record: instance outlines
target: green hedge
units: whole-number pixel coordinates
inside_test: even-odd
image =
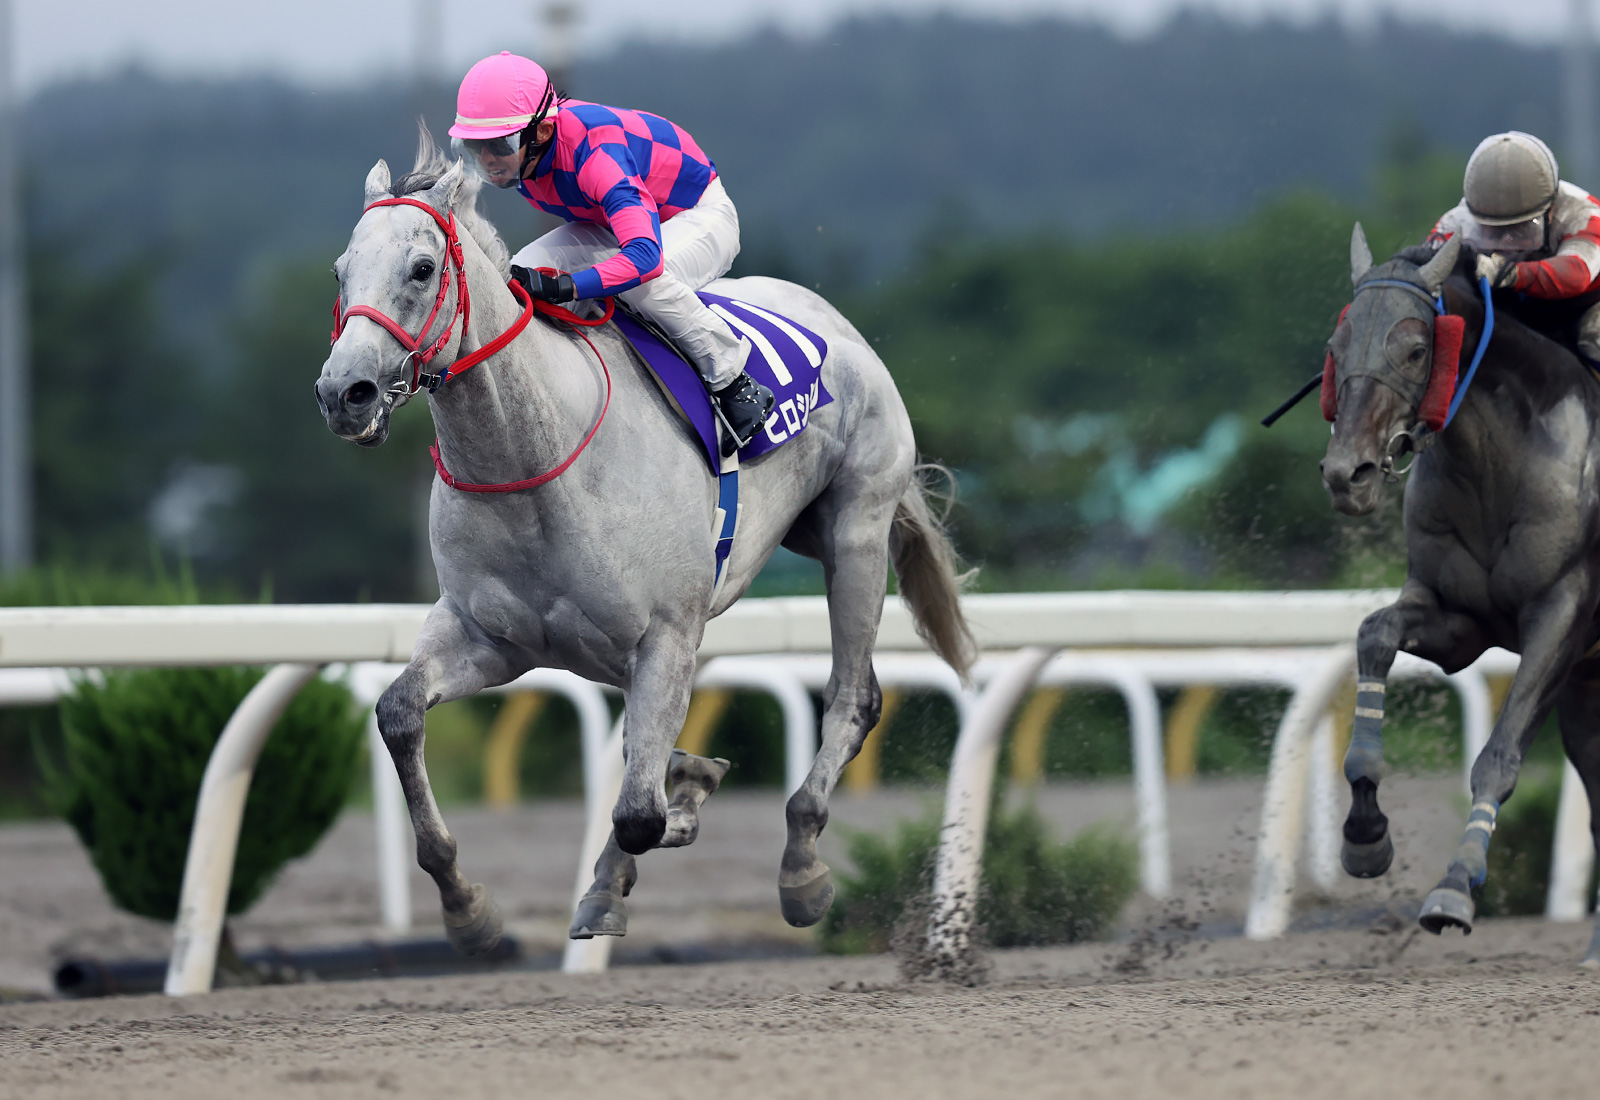
[[[1137,886],[1137,851],[1134,842],[1102,825],[1086,829],[1065,844],[1052,839],[1049,824],[1030,805],[1014,812],[992,812],[986,837],[977,921],[983,940],[996,947],[1051,945],[1101,938],[1111,931]],[[889,837],[852,831],[846,848],[854,871],[836,873],[837,897],[821,928],[823,950],[844,955],[886,951],[902,923],[925,914],[940,828],[936,811],[918,819],[901,823]]]
[[[200,782],[209,756],[229,716],[263,674],[258,668],[168,669],[109,673],[101,684],[85,681],[61,702],[62,758],[45,769],[48,795],[53,806],[75,828],[114,903],[133,913],[165,921],[175,919]],[[259,898],[284,864],[309,852],[334,821],[349,792],[361,755],[365,722],[346,686],[316,679],[299,693],[272,731],[259,757],[247,802],[228,899],[229,914],[244,912]]]

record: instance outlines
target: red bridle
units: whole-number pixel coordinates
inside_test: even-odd
[[[508,329],[476,351],[459,358],[437,374],[424,374],[421,369],[437,356],[447,342],[458,318],[464,334],[470,321],[470,297],[465,274],[464,259],[453,210],[447,219],[423,201],[407,197],[397,197],[376,201],[363,209],[363,215],[375,207],[406,205],[423,210],[439,225],[446,238],[446,265],[441,269],[439,290],[433,308],[416,338],[412,338],[397,322],[372,306],[357,305],[343,312],[338,295],[333,308],[334,324],[330,344],[338,341],[349,318],[362,315],[379,324],[399,341],[414,367],[409,387],[402,381],[385,396],[409,398],[425,387],[431,395],[445,382],[498,353],[521,333],[536,311],[575,328],[598,358],[606,381],[606,398],[595,424],[565,461],[546,473],[515,482],[478,484],[458,481],[445,469],[436,439],[430,450],[439,476],[448,486],[462,491],[480,493],[510,492],[545,484],[568,469],[595,436],[608,411],[611,394],[611,379],[602,355],[581,329],[606,324],[614,315],[615,301],[607,297],[602,317],[587,320],[551,303],[535,300],[514,280],[507,285],[524,310]],[[458,287],[456,311],[437,338],[425,348],[422,344],[440,312],[451,282],[452,270]]]

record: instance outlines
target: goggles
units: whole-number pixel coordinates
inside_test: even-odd
[[[1547,215],[1542,213],[1530,219],[1506,225],[1489,225],[1472,218],[1464,232],[1464,242],[1480,253],[1487,254],[1499,253],[1504,254],[1528,253],[1544,249],[1546,244]]]

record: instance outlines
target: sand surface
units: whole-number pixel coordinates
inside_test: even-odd
[[[805,958],[683,966],[620,966],[601,976],[518,970],[485,975],[222,990],[207,996],[0,1004],[0,1100],[508,1096],[632,1098],[945,1097],[1270,1098],[1592,1096],[1592,1053],[1600,1047],[1600,973],[1578,967],[1590,930],[1533,919],[1482,922],[1473,937],[1433,938],[1414,929],[1415,902],[1437,876],[1461,828],[1459,778],[1442,775],[1387,783],[1399,857],[1386,879],[1301,890],[1297,928],[1306,929],[1267,945],[1229,935],[1245,912],[1259,805],[1259,782],[1202,783],[1170,792],[1175,900],[1134,903],[1114,943],[994,954],[993,980],[975,989],[904,980],[893,958]],[[771,792],[725,792],[708,804],[696,846],[643,859],[627,944],[811,944],[777,917],[773,877],[783,838],[781,799]],[[115,912],[69,832],[56,823],[0,827],[0,985],[44,989],[54,957],[74,951],[109,958],[167,953],[169,929]],[[575,803],[547,803],[501,813],[472,808],[447,812],[469,874],[492,885],[517,935],[531,948],[561,944],[582,817]],[[242,945],[344,943],[378,935],[370,817],[348,814],[314,855],[291,868],[237,928]],[[1051,787],[1037,793],[1039,808],[1066,832],[1104,818],[1131,823],[1131,791],[1114,784]],[[838,861],[843,825],[876,830],[925,806],[928,796],[903,791],[837,800],[824,855]],[[411,897],[419,935],[437,934],[436,897],[418,872]]]
[[[1269,946],[1237,939],[999,952],[994,980],[975,989],[902,982],[888,957],[622,968],[594,977],[542,973],[230,990],[192,998],[132,997],[99,1001],[0,1006],[0,1094],[7,1098],[330,1098],[470,1096],[751,1098],[910,1097],[1271,1098],[1593,1096],[1593,1053],[1600,1045],[1600,973],[1576,967],[1588,929],[1533,920],[1486,922],[1470,939],[1428,937],[1399,922],[1380,922],[1376,930],[1296,934]]]

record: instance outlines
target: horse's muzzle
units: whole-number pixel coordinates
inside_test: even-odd
[[[1384,481],[1378,462],[1330,454],[1321,463],[1322,480],[1334,508],[1343,514],[1358,516],[1371,513],[1377,505]]]
[[[316,383],[315,390],[318,405],[331,431],[342,438],[367,446],[376,446],[384,442],[387,437],[392,404],[374,382],[361,378],[347,383],[340,383],[324,374]]]

